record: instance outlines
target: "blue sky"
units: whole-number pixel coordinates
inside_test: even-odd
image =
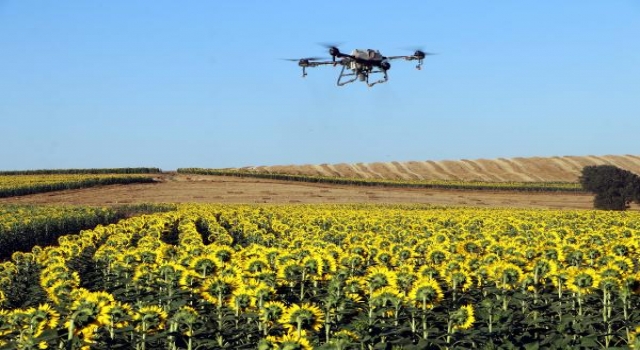
[[[499,1],[314,1],[64,1],[0,0],[0,170],[153,166],[168,170],[184,167],[231,167],[266,165],[338,163],[578,155],[640,154],[640,3],[635,0]],[[337,88],[338,67],[313,68],[304,80],[297,64],[280,59],[328,55],[320,42],[340,42],[343,52],[358,48],[379,49],[384,55],[411,54],[406,48],[419,47],[439,55],[428,56],[421,71],[414,69],[414,62],[393,61],[388,83],[369,88],[360,82]]]

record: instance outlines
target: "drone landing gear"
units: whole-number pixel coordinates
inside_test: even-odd
[[[383,83],[388,81],[388,76],[386,70],[374,70],[369,72],[367,71],[360,71],[354,70],[350,72],[345,72],[346,66],[343,65],[339,76],[337,82],[337,86],[343,86],[347,84],[351,83],[357,80],[364,81],[370,88],[376,84]],[[372,83],[369,83],[369,78],[372,74],[376,74],[379,73],[383,73],[383,78],[376,81]],[[346,79],[347,77],[351,77],[350,79]]]
[[[358,77],[357,73],[355,72],[345,73],[345,68],[347,67],[343,65],[339,76],[337,81],[337,85],[339,86],[343,86],[347,84],[355,81]],[[346,80],[343,81],[343,78],[348,77],[353,75],[353,78]]]

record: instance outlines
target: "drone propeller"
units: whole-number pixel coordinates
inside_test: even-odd
[[[308,57],[306,58],[284,58],[281,60],[292,61],[292,62],[307,61],[323,60],[326,58],[316,57]]]
[[[422,46],[410,46],[408,47],[404,47],[402,48],[403,50],[414,51],[413,56],[418,59],[424,59],[426,56],[431,55],[436,55],[436,53],[425,52]]]
[[[341,56],[341,53],[338,47],[343,43],[318,43],[322,46],[329,49],[329,53],[332,57],[332,61],[335,62],[335,58]]]

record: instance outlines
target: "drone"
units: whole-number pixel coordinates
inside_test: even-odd
[[[331,56],[331,61],[322,58],[312,57],[297,59],[285,59],[289,61],[297,61],[299,66],[302,67],[302,78],[306,77],[307,73],[306,69],[321,66],[342,66],[337,82],[337,86],[343,86],[358,80],[365,83],[370,87],[388,81],[388,71],[391,67],[390,61],[399,59],[403,59],[409,61],[417,61],[416,69],[420,70],[427,55],[433,55],[432,53],[428,53],[421,50],[415,50],[414,55],[383,56],[379,50],[367,49],[355,49],[349,54],[343,53],[334,45],[327,45],[328,51]],[[370,82],[371,76],[380,76],[378,80]]]

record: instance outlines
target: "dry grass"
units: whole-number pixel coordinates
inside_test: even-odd
[[[319,176],[335,176],[355,178],[378,178],[412,180],[453,180],[499,182],[577,182],[583,167],[589,165],[613,165],[640,175],[640,156],[630,155],[608,155],[604,156],[577,156],[486,159],[469,160],[465,159],[456,161],[446,160],[434,161],[385,162],[345,164],[298,165],[262,166],[254,167],[254,171]]]

